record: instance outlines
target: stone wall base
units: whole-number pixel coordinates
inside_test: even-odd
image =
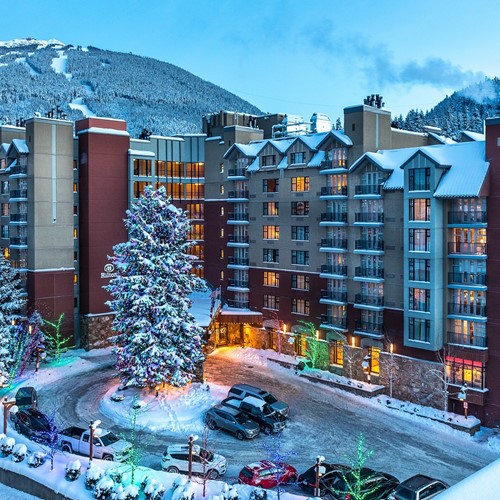
[[[80,343],[81,347],[87,350],[98,348],[102,348],[111,346],[109,338],[116,334],[111,328],[114,317],[113,313],[108,315],[90,316],[80,316]]]

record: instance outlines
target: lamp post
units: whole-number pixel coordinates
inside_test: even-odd
[[[100,420],[94,420],[96,421],[91,420],[89,426],[89,434],[90,432],[89,441],[89,462],[92,462],[93,457],[93,453],[94,437],[96,429],[97,429],[101,422]]]
[[[371,367],[371,356],[372,355],[368,354],[364,356],[364,357],[361,365],[364,373],[366,374],[368,383],[370,384],[371,382],[371,371],[370,373]]]
[[[464,414],[464,415],[467,420],[468,414],[467,416],[468,407],[468,403],[466,399],[467,397],[467,392],[468,388],[466,382],[461,388],[458,394],[458,399],[463,402]]]
[[[192,474],[192,460],[193,446],[194,442],[198,439],[198,435],[190,435],[188,439],[188,479],[191,480]]]
[[[45,359],[46,357],[45,349],[44,346],[40,346],[36,348],[36,363],[35,372],[38,372],[40,363],[40,361]]]
[[[9,412],[9,410],[13,413],[17,413],[18,409],[16,405],[16,401],[15,399],[9,400],[6,396],[3,401],[4,414],[3,415],[4,419],[3,424],[3,433],[6,434],[7,432],[7,416]]]
[[[325,467],[321,465],[324,461],[325,457],[321,456],[317,456],[316,458],[315,473],[315,490],[314,494],[316,498],[320,496],[320,478],[325,471],[326,471]]]

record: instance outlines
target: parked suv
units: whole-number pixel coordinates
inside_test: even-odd
[[[36,409],[28,407],[20,410],[18,412],[11,414],[15,429],[19,433],[38,443],[46,444],[50,442],[53,436],[57,435],[57,429],[53,421],[46,415]]]
[[[227,459],[221,455],[215,454],[197,445],[193,445],[192,450],[192,470],[193,474],[204,476],[209,479],[216,479],[227,471]],[[189,447],[186,443],[181,445],[172,445],[168,446],[162,457],[161,465],[164,470],[171,473],[188,473],[189,467]]]
[[[256,387],[246,384],[236,384],[229,389],[228,397],[233,397],[242,400],[248,396],[252,396],[262,400],[269,404],[276,411],[287,418],[289,414],[289,405],[276,399],[273,395],[266,391]]]
[[[228,406],[218,405],[208,410],[205,420],[208,427],[213,430],[219,428],[226,430],[232,433],[240,440],[247,438],[250,439],[258,435],[260,428],[258,423],[250,419],[246,414],[235,408]]]
[[[285,427],[286,423],[285,418],[275,411],[271,406],[261,399],[252,396],[248,396],[241,400],[231,397],[225,399],[220,403],[223,405],[238,409],[259,424],[260,428],[267,434],[280,431]]]
[[[449,487],[448,483],[423,475],[418,474],[400,483],[391,495],[389,495],[388,499],[393,500],[427,500],[433,498],[438,495]]]

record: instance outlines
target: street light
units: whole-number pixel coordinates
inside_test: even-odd
[[[368,383],[370,384],[371,382],[371,375],[370,371],[371,367],[371,356],[372,355],[368,354],[364,356],[364,357],[361,365],[364,373],[366,374]]]
[[[321,465],[325,460],[325,457],[321,456],[317,456],[316,458],[315,473],[315,490],[314,494],[316,498],[320,496],[320,478],[326,471],[325,467]]]
[[[191,480],[192,474],[192,461],[193,443],[198,439],[198,435],[190,435],[188,439],[188,447],[189,445],[188,452],[188,479]]]
[[[94,436],[98,427],[101,423],[100,419],[95,421],[91,420],[89,426],[89,430],[90,434],[89,439],[89,462],[92,462],[93,454]]]
[[[459,400],[463,402],[464,414],[464,415],[467,420],[468,403],[466,399],[467,397],[467,392],[468,388],[466,382],[461,388],[457,396]]]
[[[7,432],[7,416],[9,412],[9,410],[13,413],[17,413],[18,409],[16,405],[16,401],[15,399],[9,400],[6,396],[3,401],[4,412],[3,417],[4,417],[3,428],[3,433],[6,434]]]

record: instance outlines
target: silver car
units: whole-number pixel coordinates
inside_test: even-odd
[[[260,429],[259,424],[249,418],[242,412],[235,408],[221,405],[217,405],[209,410],[206,415],[205,420],[208,427],[213,430],[219,428],[226,430],[232,433],[240,440],[253,438],[259,434]]]

